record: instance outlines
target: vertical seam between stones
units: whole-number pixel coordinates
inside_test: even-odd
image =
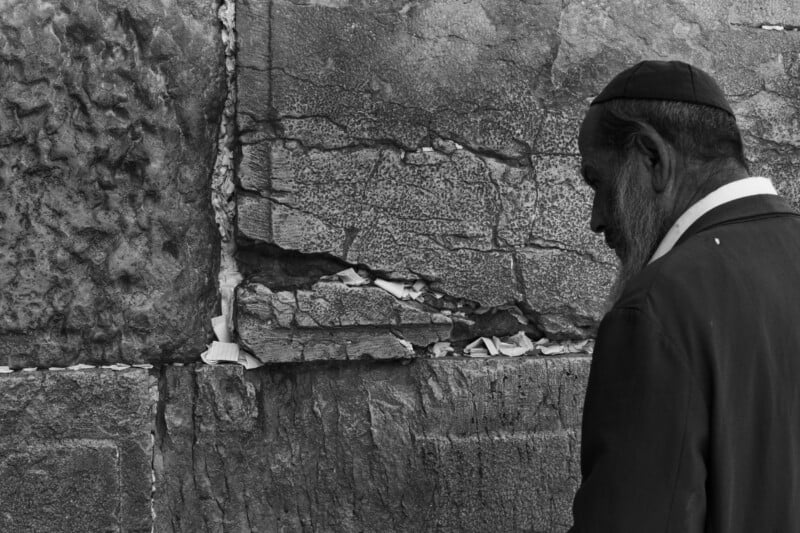
[[[157,490],[156,477],[156,467],[155,467],[157,455],[163,448],[163,444],[167,434],[165,412],[167,397],[167,379],[166,374],[168,365],[163,365],[157,368],[157,394],[153,428],[151,432],[151,444],[152,448],[151,463],[151,492],[150,505],[152,525],[151,526],[151,533],[155,533],[156,518],[156,494]]]
[[[220,263],[218,276],[220,307],[229,331],[233,331],[233,310],[235,295],[235,289],[241,280],[235,258],[236,247],[234,222],[236,213],[235,180],[236,111],[237,99],[236,72],[236,63],[235,4],[234,0],[219,0],[217,10],[221,39],[224,48],[226,77],[226,97],[223,111],[221,116],[217,144],[217,152],[211,184],[212,204],[221,239],[220,254]]]

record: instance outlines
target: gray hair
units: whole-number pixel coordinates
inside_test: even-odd
[[[606,142],[619,156],[623,156],[631,146],[634,135],[641,130],[640,123],[645,123],[651,126],[675,148],[683,157],[703,165],[729,165],[733,162],[748,171],[747,161],[744,155],[742,138],[734,117],[726,112],[710,106],[674,101],[635,99],[617,99],[600,104],[602,110],[600,125]]]

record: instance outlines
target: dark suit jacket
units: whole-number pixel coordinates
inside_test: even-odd
[[[623,294],[601,323],[591,368],[583,415],[581,464],[583,482],[574,501],[574,532],[627,533],[678,532],[755,533],[800,531],[800,219],[782,198],[761,195],[733,201],[711,210],[694,223],[669,253],[649,265],[627,284]]]

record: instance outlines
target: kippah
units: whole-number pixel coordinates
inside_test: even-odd
[[[590,104],[594,105],[616,99],[640,99],[678,101],[715,107],[735,116],[727,102],[721,89],[708,73],[681,61],[642,61],[617,75]]]

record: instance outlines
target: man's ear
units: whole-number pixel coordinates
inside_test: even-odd
[[[634,135],[633,146],[640,154],[652,177],[652,187],[656,193],[663,193],[673,178],[675,167],[675,154],[671,145],[651,126],[639,121],[639,131]]]

